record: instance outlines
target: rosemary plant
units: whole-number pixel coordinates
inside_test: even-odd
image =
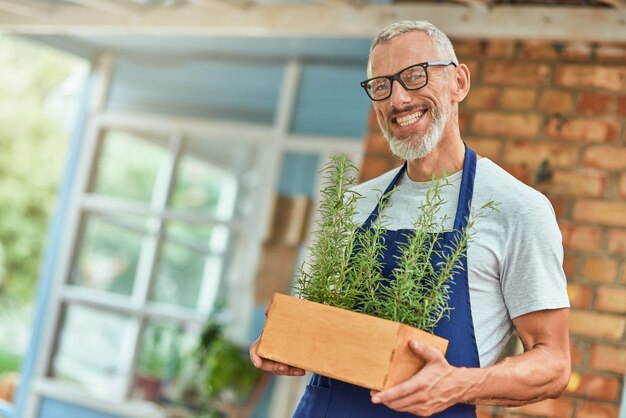
[[[482,217],[486,209],[497,210],[492,200],[472,214],[465,228],[454,232],[454,243],[450,246],[442,246],[444,225],[448,219],[438,216],[440,210],[446,202],[441,195],[442,188],[450,186],[446,179],[434,179],[411,232],[406,237],[408,242],[400,248],[397,268],[393,271],[394,279],[382,277],[381,257],[385,249],[384,236],[387,220],[382,211],[388,205],[389,195],[382,195],[379,199],[379,219],[368,229],[363,230],[354,221],[357,203],[361,196],[350,188],[356,184],[356,169],[346,156],[335,156],[324,169],[324,182],[321,194],[322,198],[313,243],[309,248],[311,261],[303,263],[299,270],[295,285],[299,297],[315,302],[372,315],[402,323],[432,332],[439,321],[450,314],[449,300],[450,284],[456,273],[462,269],[462,261],[477,218]]]

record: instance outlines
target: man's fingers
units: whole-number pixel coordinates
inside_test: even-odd
[[[260,340],[256,340],[251,346],[249,350],[249,355],[250,359],[254,366],[262,370],[281,375],[294,376],[301,376],[305,374],[305,371],[302,369],[290,366],[285,364],[262,358],[257,355],[256,351],[259,341]]]
[[[302,376],[306,373],[304,370],[281,363],[275,362],[271,360],[266,359],[262,359],[260,369],[280,375],[293,376]]]

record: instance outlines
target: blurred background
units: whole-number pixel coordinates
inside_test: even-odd
[[[626,345],[626,2],[622,0],[464,0],[453,1],[263,0],[0,0],[0,418],[277,418],[290,417],[308,378],[278,378],[260,374],[247,362],[247,347],[260,333],[272,292],[288,293],[294,272],[304,257],[320,189],[319,172],[333,154],[347,153],[360,168],[363,181],[398,165],[379,134],[369,101],[357,83],[364,79],[370,40],[385,24],[404,19],[428,19],[452,37],[459,59],[470,67],[473,88],[461,107],[461,130],[466,143],[548,197],[555,209],[563,236],[571,313],[572,378],[564,397],[516,408],[480,408],[478,417],[622,418]],[[520,349],[512,340],[510,353]]]

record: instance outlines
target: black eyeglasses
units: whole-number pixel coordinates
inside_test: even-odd
[[[416,64],[406,68],[393,75],[375,77],[361,82],[360,84],[372,101],[378,101],[384,100],[390,97],[392,93],[393,81],[397,80],[404,89],[409,90],[417,90],[424,87],[428,84],[428,67],[437,66],[450,66],[448,65],[458,66],[455,62],[450,60],[446,61],[433,61]]]

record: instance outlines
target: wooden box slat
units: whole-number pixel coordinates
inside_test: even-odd
[[[421,342],[435,347],[445,353],[448,342],[444,339],[400,323],[316,303],[276,293],[273,297],[257,351],[259,356],[314,372],[326,376],[372,389],[381,390],[406,380],[421,368],[422,362],[412,354],[408,345],[409,339],[415,339]]]

